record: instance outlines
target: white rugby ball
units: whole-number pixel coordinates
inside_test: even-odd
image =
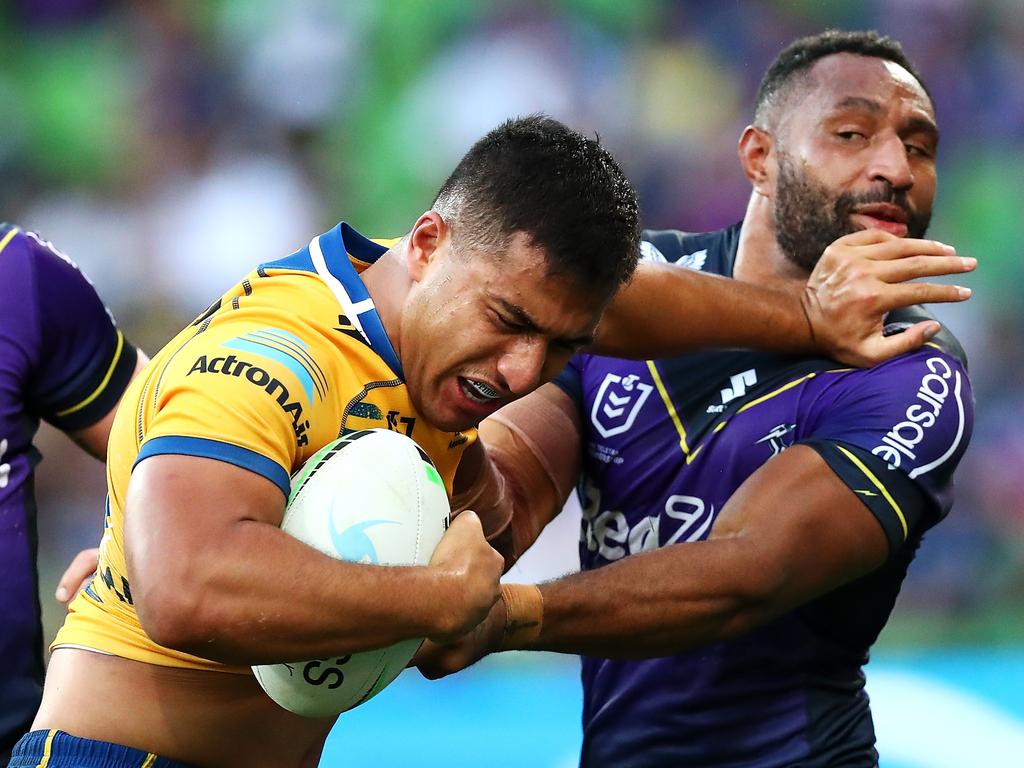
[[[292,488],[281,529],[329,556],[369,565],[426,565],[450,522],[450,507],[443,481],[428,457],[411,438],[385,429],[356,431],[323,447],[309,459],[292,479]],[[291,712],[308,717],[321,717],[342,713],[372,698],[401,674],[423,640],[409,639],[384,648],[324,659],[254,666],[253,671],[264,691],[278,704]]]

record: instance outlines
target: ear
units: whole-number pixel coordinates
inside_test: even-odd
[[[755,192],[770,198],[773,185],[774,171],[774,140],[771,134],[764,130],[752,125],[747,125],[738,143],[738,153],[741,165]]]
[[[451,230],[449,226],[442,216],[436,211],[430,210],[420,216],[410,232],[407,253],[407,267],[410,278],[417,283],[422,279],[428,265],[437,255],[445,250],[449,246]]]

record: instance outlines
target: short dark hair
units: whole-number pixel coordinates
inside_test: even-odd
[[[795,81],[797,75],[806,73],[818,59],[835,54],[848,53],[892,61],[908,71],[918,82],[930,98],[931,94],[914,64],[907,57],[900,43],[875,31],[848,31],[829,29],[818,34],[797,39],[781,52],[767,70],[758,89],[755,110],[755,124],[764,127],[770,119],[769,113],[784,100],[788,84]]]
[[[639,212],[636,193],[615,160],[597,139],[589,139],[546,115],[533,115],[506,121],[474,144],[439,190],[433,205],[453,228],[453,247],[504,247],[516,232],[526,233],[532,245],[545,253],[549,274],[566,275],[582,289],[593,289],[610,294],[629,279],[636,266],[639,252]]]

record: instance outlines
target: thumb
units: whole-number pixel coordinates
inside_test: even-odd
[[[882,339],[880,343],[881,359],[886,359],[917,350],[924,344],[935,336],[941,328],[940,324],[935,321],[930,320],[917,323],[902,332]]]

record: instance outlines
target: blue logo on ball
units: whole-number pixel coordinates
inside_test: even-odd
[[[329,521],[329,528],[331,537],[335,550],[340,557],[348,561],[364,563],[379,564],[378,556],[372,541],[365,532],[370,527],[383,524],[398,524],[397,521],[385,520],[371,520],[357,523],[339,532],[337,528],[332,514]]]

